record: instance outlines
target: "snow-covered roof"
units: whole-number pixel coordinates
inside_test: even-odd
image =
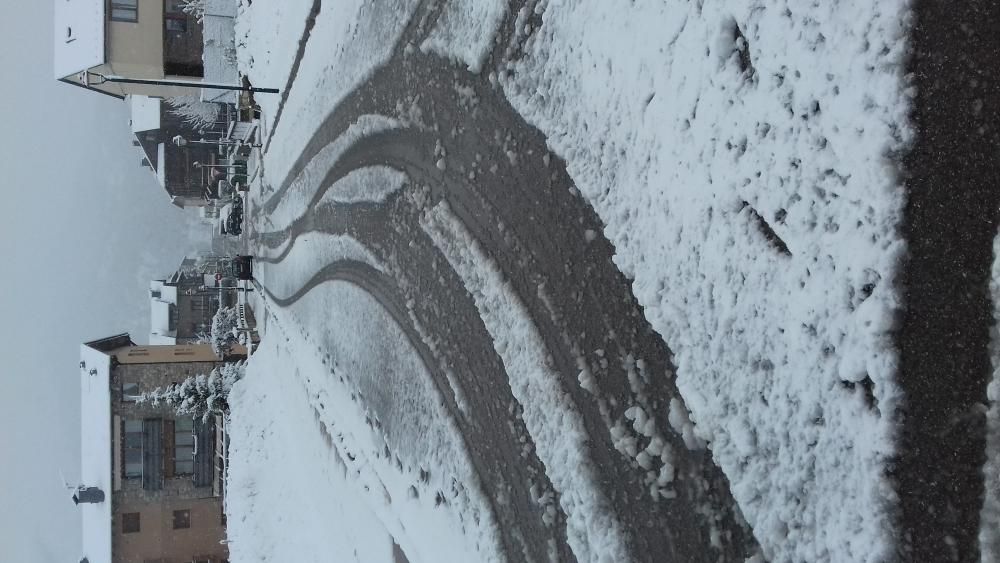
[[[176,340],[172,334],[169,326],[170,310],[170,302],[154,298],[151,301],[151,323],[150,344],[175,344]]]
[[[135,133],[152,130],[159,129],[161,125],[161,99],[138,95],[128,95],[127,100],[130,107],[131,115],[131,131]]]
[[[106,496],[102,503],[81,503],[83,554],[91,563],[110,563],[112,547],[112,509],[111,505],[112,473],[111,401],[110,384],[110,356],[85,344],[80,347],[82,366],[80,370],[81,404],[81,486],[100,488]]]
[[[165,175],[166,167],[165,158],[166,160],[165,149],[165,144],[160,142],[157,146],[157,154],[156,177],[161,187],[166,187],[166,180]]]
[[[203,21],[203,59],[204,78],[205,82],[232,83],[239,83],[239,75],[235,58],[229,55],[229,51],[235,52],[235,34],[234,23],[237,12],[237,2],[233,0],[206,0]],[[201,101],[238,103],[237,92],[201,89]]]
[[[158,293],[158,297],[150,297],[154,300],[158,300],[177,305],[177,286],[167,285],[164,280],[154,280],[150,282],[150,289],[151,293]]]
[[[163,280],[152,280],[150,284],[150,311],[151,329],[149,343],[155,345],[176,344],[176,339],[169,327],[170,311],[170,306],[177,304],[177,286],[166,285]]]
[[[162,334],[154,333],[150,333],[149,344],[152,345],[176,345],[177,341],[176,337]]]
[[[66,77],[105,63],[105,28],[106,0],[54,0],[54,74],[57,79]]]

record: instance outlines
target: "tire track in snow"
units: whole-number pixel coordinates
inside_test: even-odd
[[[358,153],[373,153],[367,160],[405,171],[416,186],[429,186],[428,204],[447,199],[464,224],[494,258],[528,308],[576,404],[583,411],[595,458],[618,514],[627,525],[635,552],[650,561],[674,556],[682,560],[738,560],[755,550],[753,539],[742,525],[726,480],[705,451],[688,452],[677,435],[671,441],[677,452],[677,499],[665,503],[652,500],[642,470],[616,450],[609,432],[610,424],[626,420],[625,411],[631,406],[643,406],[656,426],[669,434],[666,418],[667,403],[680,399],[672,380],[669,350],[647,324],[626,280],[611,262],[614,248],[601,234],[602,226],[590,206],[571,191],[573,187],[562,162],[547,153],[544,137],[522,120],[484,76],[471,75],[464,69],[430,55],[398,53],[329,113],[265,207],[275,207],[293,180],[323,148],[338,138],[359,114],[378,114],[396,118],[404,117],[399,104],[417,104],[438,132],[420,132],[418,142],[399,140],[395,131],[363,144]],[[342,233],[350,216],[319,207],[284,233],[266,235],[272,243],[311,229]],[[397,240],[397,273],[425,270],[441,261],[407,262],[405,255],[414,239],[411,229],[391,235]],[[596,397],[575,385],[581,362],[601,374]],[[448,291],[440,298],[448,304],[464,289],[459,279],[434,265]],[[638,391],[631,378],[634,369],[624,365],[637,356],[645,367]],[[363,228],[387,231],[396,227],[388,220]],[[455,90],[457,84],[472,90],[472,101]],[[443,148],[441,156],[430,146],[438,144]],[[426,286],[426,295],[435,295],[434,287]]]
[[[468,411],[479,415],[474,420],[465,416],[457,403],[450,379],[442,368],[441,353],[445,356],[445,365],[462,367],[461,357],[476,357],[481,353],[466,340],[464,348],[456,348],[454,335],[438,336],[443,343],[451,342],[452,346],[436,346],[433,352],[425,340],[426,333],[418,327],[420,320],[432,317],[434,312],[418,307],[408,307],[413,300],[399,289],[398,278],[390,277],[364,262],[342,260],[327,265],[310,278],[301,288],[286,296],[277,296],[264,289],[270,301],[280,307],[289,307],[323,283],[339,281],[353,284],[370,294],[389,314],[404,333],[430,373],[447,409],[462,431],[465,449],[472,454],[470,460],[480,477],[487,501],[491,504],[500,526],[508,554],[523,553],[529,561],[546,561],[549,544],[544,535],[558,542],[558,534],[554,537],[541,522],[541,511],[517,478],[533,478],[543,482],[544,470],[532,451],[528,456],[518,437],[527,435],[527,431],[498,435],[492,432],[495,422],[510,418],[507,406],[513,401],[497,400],[496,384],[507,380],[501,377],[488,377],[492,370],[486,365],[480,366],[480,379],[488,380],[473,386],[469,376],[460,382],[471,386],[463,392],[472,404]],[[556,551],[558,561],[573,561],[572,553],[565,547]],[[502,510],[496,504],[498,498],[505,498],[510,509]],[[493,350],[486,336],[479,349]],[[561,530],[558,520],[553,530]],[[535,468],[536,475],[532,476],[530,468]],[[532,525],[541,531],[531,532]]]
[[[612,246],[593,232],[593,240],[585,244],[588,231],[600,231],[598,221],[568,189],[543,189],[535,183],[557,164],[538,158],[531,163],[510,161],[502,153],[491,159],[499,168],[491,181],[473,187],[462,172],[437,168],[430,147],[411,144],[422,135],[390,130],[376,138],[366,138],[344,153],[356,164],[375,161],[363,152],[378,153],[377,163],[405,172],[415,184],[432,186],[424,206],[447,198],[477,238],[485,243],[530,309],[563,376],[570,382],[575,401],[587,415],[588,432],[595,440],[594,458],[605,474],[604,481],[615,490],[616,511],[634,518],[641,514],[671,521],[652,528],[636,552],[649,554],[701,552],[700,546],[712,533],[731,537],[732,545],[724,546],[733,560],[746,539],[738,525],[727,523],[728,489],[720,472],[712,465],[707,451],[687,453],[680,436],[675,439],[675,450],[681,452],[676,470],[683,483],[677,494],[693,507],[684,510],[652,502],[642,477],[615,450],[608,433],[609,421],[624,420],[624,411],[633,404],[627,370],[613,362],[606,367],[607,376],[601,384],[603,398],[595,401],[577,385],[578,359],[572,348],[581,349],[596,366],[602,363],[593,350],[620,350],[623,358],[630,350],[640,354],[647,371],[657,375],[650,379],[645,409],[664,429],[667,404],[679,396],[669,380],[669,353],[643,318],[623,276],[611,265]],[[360,232],[406,223],[397,212],[379,217],[371,203],[316,207],[287,236],[319,228],[329,233],[346,232],[361,241],[373,240]],[[706,507],[716,507],[719,529],[692,530],[684,511],[705,512]],[[463,139],[455,144],[466,148],[465,158],[474,161],[473,151],[484,149],[484,139]],[[396,244],[402,253],[410,255],[415,237],[409,228]],[[400,273],[428,268],[429,261],[416,261],[396,269]],[[674,530],[678,544],[665,548],[664,530]],[[538,296],[538,284],[549,285],[550,303]],[[328,181],[350,172],[335,165]],[[393,206],[409,205],[403,196],[391,199]],[[462,288],[461,281],[448,278],[447,287]],[[559,323],[549,312],[553,307],[563,312]],[[642,525],[634,524],[629,533],[646,533]],[[510,226],[497,232],[497,217]],[[619,343],[607,342],[605,335],[614,333]],[[392,247],[383,240],[365,246]],[[468,131],[491,131],[488,127],[469,127]],[[539,201],[539,193],[558,201]],[[570,220],[565,233],[552,226],[565,225]],[[411,209],[403,215],[415,215],[419,210]]]
[[[313,3],[307,16],[303,33],[299,40],[298,48],[292,64],[291,70],[289,74],[284,87],[281,92],[278,109],[271,127],[268,133],[268,137],[264,146],[262,152],[266,154],[269,148],[274,135],[278,127],[284,108],[293,85],[303,58],[305,54],[306,48],[317,19],[322,7],[322,0],[313,0]]]

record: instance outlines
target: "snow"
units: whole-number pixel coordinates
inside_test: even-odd
[[[276,208],[265,217],[269,228],[277,229],[284,228],[290,224],[307,208],[320,189],[326,187],[323,182],[330,171],[337,163],[344,152],[361,139],[370,135],[399,127],[399,123],[393,119],[372,115],[366,115],[361,117],[354,123],[335,141],[324,147],[308,164],[292,182]],[[265,161],[268,170],[279,168],[278,178],[283,178],[288,170],[280,171],[281,165],[271,166],[271,162],[279,162],[281,157],[272,158],[269,152]]]
[[[503,2],[476,0],[454,0],[446,3],[436,25],[420,47],[423,52],[432,52],[441,56],[464,62],[469,70],[474,73],[479,74],[493,45],[496,31],[507,12],[507,5]]]
[[[987,392],[989,403],[986,414],[987,434],[986,462],[984,466],[985,493],[980,526],[980,540],[983,563],[1000,563],[1000,233],[994,240],[994,258],[990,286],[993,302],[994,315],[996,323],[992,328],[991,345],[991,354],[994,373]]]
[[[587,453],[588,438],[581,416],[560,384],[560,378],[551,366],[544,344],[525,307],[500,271],[443,201],[433,208],[422,220],[422,226],[461,278],[467,290],[471,293],[509,376],[512,392],[524,411],[522,416],[566,514],[568,542],[578,560],[585,562],[625,561],[630,559],[625,538],[608,499],[604,497],[594,465]]]
[[[321,204],[329,200],[338,203],[352,203],[367,202],[380,203],[385,201],[388,196],[402,189],[407,182],[406,174],[386,166],[372,166],[351,171],[334,185],[321,200]]]
[[[173,332],[169,327],[170,305],[177,305],[177,286],[166,285],[162,280],[155,280],[150,282],[150,325],[151,329],[149,343],[156,345],[169,345],[176,344],[176,338],[169,333]],[[159,292],[159,297],[154,296],[153,292]]]
[[[220,121],[219,114],[224,112],[224,107],[218,103],[202,101],[199,96],[191,95],[168,97],[165,101],[168,107],[168,112],[182,118],[186,124],[200,132],[206,131]],[[182,135],[176,135],[172,140],[176,142],[187,142]]]
[[[105,18],[106,0],[54,0],[54,74],[56,79],[65,78],[80,72],[105,63]]]
[[[231,560],[248,563],[255,561],[326,561],[335,556],[337,561],[380,562],[392,563],[391,537],[366,504],[360,489],[355,487],[343,458],[329,445],[303,388],[297,385],[279,393],[270,378],[286,372],[293,360],[284,356],[269,340],[253,357],[254,373],[236,386],[229,396],[233,414],[227,428],[231,440],[226,509],[229,516],[227,534]]]
[[[165,152],[166,148],[164,143],[157,143],[157,154],[156,179],[161,187],[166,187],[166,154]]]
[[[105,495],[105,501],[101,503],[84,503],[79,505],[82,521],[83,555],[93,563],[110,563],[112,547],[112,522],[111,511],[112,477],[111,456],[112,446],[111,423],[110,358],[111,357],[84,344],[79,351],[82,364],[80,371],[81,407],[81,486],[101,488]]]
[[[418,0],[389,0],[375,4],[364,0],[338,0],[324,2],[316,20],[279,123],[275,126],[280,96],[258,96],[267,130],[272,137],[266,156],[266,181],[282,181],[315,129],[344,96],[382,62],[388,59],[395,43],[418,4]],[[304,0],[286,2],[257,2],[243,9],[237,21],[237,37],[247,45],[239,52],[240,70],[258,85],[282,88],[292,68],[298,43],[289,38],[301,36],[312,3]]]
[[[546,135],[551,149],[567,162],[568,172],[606,225],[604,233],[616,248],[615,263],[629,277],[651,323],[675,353],[679,386],[700,439],[708,441],[768,559],[870,561],[888,557],[892,496],[883,476],[893,452],[891,414],[899,393],[890,332],[900,303],[894,280],[904,248],[897,233],[903,197],[893,158],[913,136],[907,118],[911,90],[902,72],[908,11],[906,0],[872,3],[859,0],[807,4],[773,0],[753,2],[636,2],[629,9],[596,0],[552,0],[538,4],[544,24],[527,38],[525,57],[498,78],[515,108]],[[867,408],[856,381],[872,380],[878,406]]]
[[[160,129],[160,124],[161,112],[160,99],[146,96],[136,95],[128,95],[126,101],[130,107],[130,119],[131,131],[135,133],[146,131]]]
[[[895,278],[903,248],[898,231],[904,195],[894,163],[913,135],[907,119],[912,89],[902,73],[909,0],[845,0],[807,4],[776,0],[702,2],[634,1],[628,10],[599,0],[542,0],[534,7],[545,25],[529,28],[527,10],[516,15],[525,56],[491,77],[521,114],[540,130],[606,226],[603,233],[616,247],[615,264],[630,278],[647,317],[672,350],[684,403],[672,401],[667,417],[689,448],[709,446],[769,561],[876,561],[890,558],[893,493],[884,476],[893,453],[893,413],[899,394],[890,334],[900,302]],[[578,448],[584,436],[557,391],[526,375],[548,369],[521,305],[442,207],[424,222],[476,297],[521,401],[535,411],[529,426],[568,516],[572,547],[582,561],[603,555],[619,560],[624,548]],[[359,0],[323,2],[279,123],[274,127],[280,96],[259,96],[272,144],[264,156],[266,183],[283,180],[313,132],[346,93],[386,57],[417,2],[398,0],[374,7]],[[240,67],[258,85],[284,86],[290,71],[312,2],[297,0],[285,3],[257,2],[241,9],[237,34],[248,47],[240,53]],[[448,4],[422,48],[480,70],[507,3],[459,1]],[[278,230],[301,215],[346,146],[339,140],[304,170],[269,221]],[[644,466],[656,467],[654,484],[670,485],[671,453],[658,445],[641,452],[634,447],[649,415],[638,406],[610,429],[621,449]],[[344,134],[353,141],[372,132],[400,126],[368,115]],[[302,247],[291,273],[301,281],[319,269],[305,258],[324,242]],[[302,327],[317,335],[333,317],[318,304]],[[395,537],[394,520],[369,503]],[[870,379],[876,401],[867,405],[863,389]],[[580,373],[580,385],[593,388],[592,374]],[[315,352],[302,352],[303,361],[316,363]],[[299,374],[313,387],[322,378]],[[588,232],[581,243],[597,240],[598,232]],[[440,154],[439,168],[448,169],[447,156]],[[266,274],[279,266],[261,265]]]
[[[205,11],[203,17],[203,51],[204,81],[212,83],[238,84],[240,79],[237,66],[235,38],[235,17],[237,13],[237,0],[205,0]],[[200,96],[203,101],[225,102],[234,104],[238,102],[237,92],[203,89]]]
[[[349,561],[389,561],[386,547],[392,537],[411,562],[501,561],[499,534],[459,433],[415,350],[388,314],[365,291],[345,282],[323,283],[286,310],[267,305],[264,326],[271,327],[257,352],[250,358],[246,378],[235,385],[230,401],[232,408],[228,509],[228,534],[233,561],[293,560],[326,562],[334,553]],[[365,550],[353,555],[348,546]]]
[[[267,288],[279,298],[286,298],[303,286],[325,266],[337,260],[352,260],[369,264],[379,270],[383,269],[371,253],[354,239],[348,236],[332,235],[320,232],[311,232],[301,236],[294,240],[281,262],[281,276],[276,276]],[[279,252],[285,252],[284,246]]]

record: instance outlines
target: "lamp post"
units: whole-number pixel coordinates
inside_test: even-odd
[[[234,168],[238,168],[243,165],[235,164],[204,164],[196,161],[191,164],[197,168],[222,168],[227,169]]]
[[[204,82],[203,81],[172,79],[171,80],[163,79],[131,78],[115,75],[107,75],[89,70],[85,70],[78,74],[83,86],[100,85],[108,82],[115,83],[186,87],[259,93],[271,93],[276,94],[280,91],[275,88],[262,88],[240,85]]]
[[[256,148],[262,147],[260,144],[249,144],[239,140],[240,139],[227,139],[221,138],[215,141],[201,139],[197,140],[189,140],[180,135],[172,137],[172,143],[179,147],[183,147],[189,144],[198,144],[214,146],[248,146]]]

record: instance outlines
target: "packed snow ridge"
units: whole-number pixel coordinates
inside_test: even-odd
[[[629,9],[596,0],[541,1],[542,24],[527,40],[524,57],[498,79],[517,110],[546,134],[552,150],[565,159],[572,178],[606,224],[605,234],[616,247],[615,262],[630,279],[649,320],[675,353],[679,386],[701,439],[710,442],[714,457],[731,481],[734,494],[770,561],[879,561],[890,551],[889,516],[892,492],[885,478],[886,460],[892,455],[893,409],[898,396],[895,355],[889,334],[900,304],[895,279],[904,248],[898,232],[903,200],[897,157],[913,136],[907,117],[911,93],[902,70],[909,13],[907,1],[843,0],[806,5],[782,0],[635,3]]]

